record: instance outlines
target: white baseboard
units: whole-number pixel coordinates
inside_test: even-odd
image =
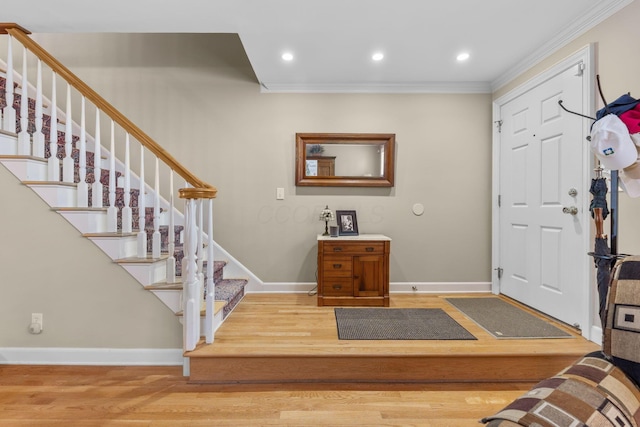
[[[127,366],[133,365],[148,366],[181,366],[183,362],[183,349],[121,349],[99,348],[30,348],[6,347],[0,349],[0,364],[56,365],[72,365]]]
[[[395,283],[390,283],[390,294],[399,293],[485,293],[491,292],[491,282],[397,282]],[[299,283],[273,282],[263,284],[260,290],[252,290],[247,293],[307,293],[316,287],[316,282]]]
[[[439,294],[462,293],[491,293],[491,282],[410,282],[404,283],[390,283],[390,294],[411,293],[421,293],[430,294],[435,293]]]
[[[601,327],[599,326],[595,326],[595,325],[591,327],[591,331],[590,335],[588,339],[593,342],[600,345],[602,344],[603,335],[603,331]]]
[[[51,365],[73,365],[124,366],[129,365],[152,366],[184,366],[183,349],[145,349],[77,348],[42,348],[0,347],[0,364]],[[443,294],[454,293],[491,293],[491,282],[409,282],[407,283],[390,283],[390,294],[417,293],[439,293]],[[286,283],[264,283],[259,291],[252,291],[249,293],[308,293],[316,287],[316,283]]]

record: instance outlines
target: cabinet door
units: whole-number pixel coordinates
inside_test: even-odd
[[[364,256],[353,256],[353,263],[354,297],[384,296],[384,256],[380,255],[368,255]]]

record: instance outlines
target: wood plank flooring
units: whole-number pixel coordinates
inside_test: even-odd
[[[315,297],[304,294],[248,294],[216,333],[215,341],[212,345],[202,346],[187,355],[192,359],[190,381],[196,383],[240,383],[325,382],[341,383],[358,382],[463,382],[538,381],[554,374],[586,353],[596,350],[599,346],[580,337],[576,331],[562,324],[554,323],[559,327],[573,334],[573,339],[551,339],[500,340],[493,337],[451,305],[444,298],[457,295],[393,295],[390,307],[406,307],[441,308],[479,339],[474,341],[358,341],[338,340],[333,307],[317,307]]]
[[[188,384],[179,367],[121,367],[0,365],[0,425],[8,427],[140,427],[243,426],[425,426],[448,427],[476,426],[481,418],[495,413],[529,389],[534,384],[522,383],[496,384],[353,384],[349,385],[307,384],[251,385],[200,385]]]
[[[182,367],[117,367],[0,365],[0,425],[14,427],[79,426],[83,427],[122,426],[168,427],[197,426],[419,426],[453,427],[476,426],[480,418],[493,414],[530,389],[538,381],[502,382],[466,378],[464,382],[390,383],[350,382],[278,382],[274,379],[262,384],[194,384],[182,375]],[[400,359],[430,355],[446,360],[458,358],[472,364],[470,357],[475,354],[493,360],[496,367],[501,365],[500,357],[520,356],[523,361],[530,357],[555,355],[574,359],[599,347],[580,338],[544,340],[496,340],[449,305],[441,296],[393,295],[391,301],[395,307],[441,307],[477,337],[477,341],[436,342],[432,341],[412,342],[340,342],[337,338],[332,307],[315,307],[315,297],[304,295],[273,295],[251,294],[246,297],[218,331],[214,345],[198,350],[210,354],[196,359],[207,359],[216,353],[222,356],[223,370],[225,357],[253,358],[259,360],[280,355],[317,358],[321,355],[357,360],[364,356],[394,357]],[[282,370],[305,370],[307,363]],[[465,368],[457,362],[456,371]],[[528,371],[526,362],[521,368]]]

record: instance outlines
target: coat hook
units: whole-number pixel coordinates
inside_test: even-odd
[[[568,110],[563,104],[563,102],[562,100],[558,100],[558,103],[562,109],[571,114],[577,115],[591,120],[595,121],[598,119],[589,116],[583,115],[583,114]]]

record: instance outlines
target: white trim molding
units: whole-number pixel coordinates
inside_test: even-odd
[[[494,126],[492,140],[492,162],[493,166],[492,177],[492,260],[493,281],[492,292],[496,294],[500,293],[500,282],[497,272],[501,266],[500,253],[500,211],[498,201],[500,193],[500,131],[498,125],[501,121],[501,109],[504,105],[529,91],[571,67],[582,65],[580,72],[584,73],[582,105],[580,111],[589,116],[594,116],[595,94],[595,44],[589,44],[570,55],[511,90],[493,102],[493,119]],[[580,323],[583,337],[595,341],[591,335],[595,315],[592,310],[593,292],[585,291],[583,300],[575,302],[581,305],[582,313]],[[581,162],[582,166],[581,187],[577,187],[581,194],[588,194],[592,171],[594,166],[593,157],[588,149],[583,149]],[[587,197],[583,197],[580,208],[580,224],[590,224],[589,204],[591,200]],[[593,268],[589,268],[589,258],[585,256],[580,261],[588,283],[595,283]],[[588,230],[583,235],[582,248],[586,249],[592,245],[593,233]],[[582,135],[586,137],[589,133],[591,121],[585,120],[582,126]]]
[[[261,82],[261,92],[265,93],[377,93],[398,94],[411,93],[434,94],[464,94],[491,93],[491,85],[487,82],[424,82],[401,84],[386,83],[340,84],[285,84]]]
[[[453,293],[489,293],[491,290],[491,282],[392,282],[390,284],[390,294],[413,293],[436,293],[440,294]],[[309,293],[315,291],[317,283],[313,282],[299,283],[273,282],[271,283],[264,283],[261,289],[249,291],[246,293]]]
[[[0,348],[0,364],[51,365],[85,365],[108,366],[183,366],[183,349],[124,349],[102,348],[74,348],[10,347]]]

